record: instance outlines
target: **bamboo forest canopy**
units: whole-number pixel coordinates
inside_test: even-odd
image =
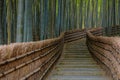
[[[41,40],[45,39],[52,38],[59,36],[61,32],[67,31],[69,30],[87,28],[100,26],[104,27],[108,27],[120,24],[120,0],[0,0],[0,44],[7,44],[15,42],[21,42],[34,41]]]

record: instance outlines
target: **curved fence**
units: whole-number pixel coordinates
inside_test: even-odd
[[[14,44],[0,46],[0,80],[43,80],[45,78],[49,71],[55,64],[59,58],[62,53],[64,44],[66,42],[68,42],[85,37],[86,33],[85,35],[85,30],[77,30],[73,31],[67,32],[61,34],[60,37],[52,39],[49,39],[41,41],[34,42],[18,43],[12,43]],[[84,33],[84,34],[81,35],[81,33]]]
[[[111,37],[95,36],[92,32],[95,30],[90,30],[88,31],[87,32],[87,38],[86,42],[89,50],[92,54],[95,59],[99,62],[103,64],[107,67],[111,74],[114,80],[120,80],[120,38],[116,37]]]
[[[44,40],[42,41],[33,42],[19,43],[12,43],[14,44],[0,46],[0,80],[43,80],[48,74],[52,68],[59,59],[61,54],[62,54],[64,43],[70,42],[76,40],[86,37],[86,29],[82,29],[84,30],[76,30],[63,33],[57,38]],[[102,35],[102,29],[100,28],[92,30],[92,35],[90,32],[88,33],[87,37],[87,41],[89,48],[89,50],[92,52],[96,50],[91,51],[95,46],[94,44],[93,46],[93,41],[96,45],[98,42],[95,42],[93,34],[96,35]],[[114,50],[117,53],[111,58],[114,58],[113,63],[117,59],[119,59],[118,56],[117,50]],[[118,64],[117,60],[114,66],[117,66],[117,62]],[[116,70],[110,69],[113,71],[119,71],[117,70]],[[99,43],[102,46],[104,44]],[[114,49],[117,47],[115,46],[114,46]],[[100,49],[100,50],[104,48],[105,47],[101,48]],[[108,41],[106,44],[109,43]],[[113,47],[109,46],[112,48],[113,49]],[[104,49],[107,50],[107,48]],[[113,56],[112,53],[111,56]],[[117,49],[119,50],[118,47]],[[90,28],[89,30],[91,30]],[[116,67],[114,68],[116,69]],[[91,41],[88,41],[89,40]],[[115,58],[116,56],[116,59]]]
[[[12,44],[7,46],[4,46],[2,49],[2,45],[0,50],[1,54],[0,71],[0,80],[34,80],[43,79],[45,75],[52,65],[54,65],[54,64],[60,56],[61,55],[64,43],[64,38],[62,34],[59,38],[47,40],[42,41],[38,42],[19,43]],[[7,54],[6,52],[7,50]]]

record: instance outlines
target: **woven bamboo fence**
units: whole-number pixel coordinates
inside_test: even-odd
[[[86,42],[89,50],[95,59],[100,63],[101,63],[106,66],[106,70],[110,73],[114,80],[120,80],[120,38],[118,37],[109,37],[99,36],[95,36],[92,32],[95,30],[91,30],[87,31],[87,38]]]
[[[116,36],[120,35],[120,26],[119,25],[115,25],[117,26],[112,27],[111,32],[111,36],[113,36],[118,35]]]
[[[57,38],[53,39],[50,39],[42,41],[34,42],[20,43],[16,43],[8,45],[0,46],[0,80],[41,80],[43,79],[45,75],[49,70],[55,63],[59,58],[62,52],[63,47],[64,43],[64,34],[61,34],[61,36]]]
[[[63,49],[64,43],[70,42],[76,40],[87,37],[86,36],[86,29],[82,29],[84,30],[77,30],[66,32],[61,34],[60,37],[52,39],[49,39],[41,41],[34,42],[18,43],[12,43],[14,44],[0,46],[0,80],[44,80],[44,79],[50,71],[55,64],[59,59]],[[92,30],[92,34],[97,35],[102,35],[102,29],[100,28]],[[88,36],[87,39],[89,39]],[[89,30],[91,30],[90,28]]]
[[[116,25],[116,26],[109,27],[105,27],[105,31],[108,36],[120,36],[120,25]]]
[[[65,43],[80,39],[86,37],[86,29],[82,29],[84,30],[76,30],[62,33],[58,38],[44,40],[42,41],[31,42],[19,43],[12,43],[14,44],[0,46],[0,80],[44,80],[45,78],[48,74],[52,68],[59,59],[62,53],[64,44]],[[92,32],[97,35],[101,35],[102,33],[100,29],[96,29]]]
[[[33,42],[19,43],[12,43],[14,44],[0,46],[0,80],[43,80],[47,74],[48,74],[50,70],[55,64],[59,58],[62,53],[64,44],[64,42],[69,42],[78,39],[82,38],[83,36],[85,37],[85,30],[75,30],[77,31],[72,31],[63,33],[57,38],[44,40],[42,41]],[[74,32],[74,35],[76,36],[73,36],[72,32]],[[83,35],[79,34],[81,33],[84,33]]]

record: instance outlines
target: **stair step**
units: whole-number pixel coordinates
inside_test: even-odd
[[[65,55],[89,55],[93,56],[89,53],[83,53],[85,52],[82,53],[78,52],[77,54],[76,52],[72,53],[71,52],[67,53],[64,52]]]
[[[82,55],[86,54],[87,55],[92,55],[88,52],[84,53],[86,52],[65,52],[63,53],[69,55],[73,54],[78,55]]]
[[[89,62],[91,63],[87,62],[61,62],[58,64],[62,65],[66,65],[70,64],[71,65],[75,65],[82,64],[82,65],[86,64],[90,65],[88,64],[95,65],[98,63],[94,62]]]
[[[73,57],[86,58],[91,58],[93,56],[89,55],[85,55],[81,54],[77,55],[71,54],[73,55],[64,55],[64,57]]]
[[[87,60],[85,59],[89,60],[93,60],[93,58],[89,57],[88,58],[84,57],[63,57],[65,58],[61,60],[79,60],[77,61],[82,60]]]
[[[82,48],[84,47],[79,47],[77,48],[70,48],[65,50],[68,51],[73,51],[71,50],[76,51],[87,51],[88,53],[87,48],[88,47]],[[83,49],[80,49],[81,48]]]
[[[95,75],[93,76],[98,75],[105,75],[106,73],[105,72],[101,70],[97,71],[88,71],[84,70],[86,71],[80,70],[82,71],[75,70],[71,70],[67,71],[69,70],[66,70],[62,71],[57,71],[52,75]]]
[[[89,65],[85,64],[87,65],[59,65],[55,67],[60,68],[62,67],[67,68],[84,68],[82,67],[87,68],[96,68],[101,66],[97,65]]]
[[[93,56],[90,54],[84,54],[86,53],[81,54],[81,53],[76,54],[72,53],[74,54],[64,54],[64,56]]]
[[[108,77],[104,76],[73,76],[69,75],[71,76],[67,75],[69,76],[54,76],[49,80],[112,80]]]
[[[73,48],[73,50],[71,49],[64,51],[67,52],[83,52],[88,53],[90,52],[86,49],[82,50],[84,49],[79,50],[81,49],[74,50]]]
[[[92,55],[88,54],[68,54],[66,55],[65,53],[63,57],[71,57],[75,58],[73,57],[85,58],[92,58],[93,59]]]
[[[85,70],[90,71],[101,71],[103,69],[96,67],[98,68],[56,68],[55,67],[56,71],[61,71],[68,70],[66,71],[70,70],[71,71],[72,70],[77,71],[75,70],[80,71],[87,71]]]
[[[55,70],[55,71],[58,70],[63,70],[68,69],[72,70],[77,69],[79,70],[80,68],[80,70],[84,68],[85,69],[86,69],[87,71],[88,67],[80,67],[82,68],[78,67],[75,68],[71,67],[66,68],[68,67],[57,67],[56,65]],[[93,69],[98,70],[96,69],[101,70],[101,67],[97,67],[93,68],[91,67],[88,69],[92,69],[95,70]]]
[[[60,61],[65,62],[84,62],[82,61],[87,62],[96,62],[92,59],[87,59],[89,60],[81,59],[77,60],[79,59],[75,60],[71,59],[63,59]]]
[[[68,56],[66,55],[62,57],[67,58],[76,58],[85,59],[83,58],[87,59],[85,58],[93,59],[91,55],[78,55],[72,56],[74,55],[70,55]]]

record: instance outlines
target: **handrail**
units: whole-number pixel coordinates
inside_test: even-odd
[[[120,64],[119,66],[120,62],[120,54],[119,49],[120,51],[120,45],[118,44],[120,40],[120,38],[116,37],[110,37],[100,36],[96,36],[90,32],[92,32],[92,30],[88,31],[87,32],[87,38],[86,42],[89,50],[92,54],[94,57],[94,58],[98,60],[98,62],[102,63],[109,69],[112,76],[114,80],[119,80],[120,78]]]

